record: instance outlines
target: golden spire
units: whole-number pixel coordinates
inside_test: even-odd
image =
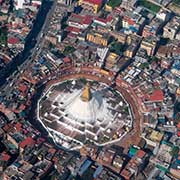
[[[86,84],[81,96],[81,100],[85,102],[86,102],[90,101],[91,97],[90,84],[88,83]]]

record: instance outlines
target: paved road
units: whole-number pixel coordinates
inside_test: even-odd
[[[158,6],[159,6],[165,10],[170,12],[171,11],[167,8],[166,8],[168,4],[167,3],[166,7],[161,4],[160,4],[157,2],[153,0],[146,0],[148,1]]]
[[[7,78],[7,83],[6,83],[1,87],[2,91],[1,92],[0,91],[1,95],[6,95],[6,96],[10,95],[11,91],[13,90],[13,86],[17,80],[20,76],[22,72],[26,70],[31,65],[34,60],[35,56],[37,56],[41,52],[44,45],[45,38],[44,37],[46,34],[47,33],[50,21],[51,18],[55,8],[57,4],[57,1],[55,0],[53,4],[53,5],[49,11],[47,15],[43,26],[36,39],[36,44],[32,50],[31,51],[31,55],[19,66],[18,67],[18,71],[16,71],[11,75]]]

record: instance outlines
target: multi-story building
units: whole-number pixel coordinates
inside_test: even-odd
[[[92,22],[92,18],[89,16],[84,16],[73,13],[72,13],[69,19],[68,20],[68,24],[69,26],[74,27],[80,29],[86,29],[90,24]]]
[[[109,39],[107,34],[105,34],[107,35],[98,33],[92,32],[91,32],[87,34],[86,39],[89,41],[99,45],[106,46],[108,45],[108,39]]]
[[[126,34],[136,33],[136,34],[140,32],[143,28],[145,24],[145,18],[140,15],[140,14],[132,12],[126,12],[123,17],[122,20],[122,25],[123,29]]]
[[[59,3],[69,6],[72,4],[73,0],[58,0],[58,4]]]
[[[131,57],[135,56],[136,53],[138,48],[136,44],[133,44],[129,46],[126,50],[124,54],[126,56],[130,58],[133,58]]]
[[[101,7],[102,5],[102,0],[79,0],[78,4],[82,7],[84,7],[82,8],[88,11],[96,14]]]
[[[103,27],[107,29],[109,31],[116,30],[118,29],[119,21],[119,17],[117,16],[114,17],[110,15],[105,18],[96,17],[93,21],[93,25],[92,23],[93,28]]]
[[[179,60],[176,60],[173,65],[171,71],[174,75],[179,77],[180,75],[180,64]]]
[[[179,31],[176,35],[175,39],[180,40],[180,33]]]
[[[165,60],[165,58],[161,60],[161,67],[166,69],[170,68],[172,62],[167,58]]]
[[[174,47],[170,45],[171,46],[166,46],[168,45],[164,46],[161,46],[159,47],[157,52],[157,56],[162,58],[163,56],[163,58],[168,57],[172,57],[172,56],[173,49]]]
[[[147,157],[146,153],[142,150],[139,149],[136,153],[131,159],[125,167],[121,172],[121,174],[120,174],[125,180],[136,179],[138,172],[142,170],[143,164],[144,164]]]
[[[147,55],[152,56],[154,55],[157,45],[158,41],[158,38],[155,36],[148,36],[148,37],[143,39],[141,43],[140,47],[146,50],[147,51]]]
[[[163,29],[163,37],[168,38],[172,40],[173,40],[178,32],[178,31],[180,27],[180,18],[176,17],[175,16],[172,20],[167,23]]]
[[[15,8],[16,10],[23,9],[23,6],[25,2],[24,0],[16,0],[15,3]]]
[[[152,35],[153,36],[157,35],[160,31],[162,28],[164,24],[164,21],[161,20],[157,18],[154,18],[149,25],[146,25],[143,30],[142,35],[143,37],[147,37]]]
[[[143,134],[142,132],[142,137],[145,139],[147,144],[155,148],[156,147],[159,145],[163,138],[164,135],[165,134],[159,131],[157,131],[151,128],[145,128]]]
[[[170,13],[168,11],[161,9],[156,15],[157,18],[163,21],[167,21],[166,22],[170,19]]]
[[[151,158],[150,161],[151,162],[157,166],[157,167],[166,169],[167,170],[169,168],[171,160],[172,160],[172,153],[171,155],[172,149],[172,145],[168,143],[165,141],[163,142],[161,143],[163,144],[161,144],[159,149],[158,152],[155,157]]]
[[[128,36],[126,41],[127,45],[129,45],[125,52],[124,51],[124,55],[131,58],[132,57],[135,55],[139,47],[141,41],[141,37],[138,35],[132,34]]]
[[[137,0],[123,0],[120,6],[125,9],[132,10],[137,4]]]
[[[130,35],[129,34],[126,40],[126,42],[128,45],[135,44],[139,45],[142,39],[141,36],[133,34]]]
[[[119,56],[118,55],[114,53],[111,53],[107,56],[105,64],[105,68],[109,70],[115,70],[115,66],[116,66],[119,59]]]
[[[125,44],[127,39],[127,35],[123,33],[114,31],[111,31],[110,34],[112,36],[116,39],[117,39],[117,41],[123,44]]]

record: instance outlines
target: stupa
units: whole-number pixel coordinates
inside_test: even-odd
[[[71,95],[75,98],[69,101],[68,105],[65,107],[64,108],[66,109],[65,113],[69,114],[72,118],[78,120],[76,121],[85,122],[95,122],[97,117],[102,113],[103,107],[101,102],[103,101],[101,94],[96,92],[91,93],[90,85],[91,84],[87,83],[84,88],[84,89],[80,90],[82,91],[76,95]]]
[[[88,83],[84,85],[80,80],[76,80],[76,82],[72,81],[68,81],[53,85],[46,93],[41,99],[38,106],[39,108],[38,113],[39,119],[48,130],[53,137],[54,141],[67,148],[73,149],[82,146],[88,140],[96,143],[100,145],[104,145],[110,141],[114,140],[114,137],[120,138],[122,134],[123,130],[126,125],[130,129],[132,125],[132,118],[130,113],[124,111],[124,106],[128,108],[128,104],[118,92],[111,89],[105,84],[100,82],[96,82],[88,81]],[[117,132],[119,133],[117,137]]]

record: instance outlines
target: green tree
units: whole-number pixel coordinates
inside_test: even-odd
[[[121,54],[119,53],[123,52],[124,49],[124,45],[122,43],[115,41],[114,40],[111,44],[110,51],[116,53],[117,54]]]
[[[177,156],[179,151],[179,147],[177,146],[173,146],[173,147],[170,153],[173,157],[176,157]]]
[[[5,26],[1,27],[0,28],[0,44],[6,45],[7,43],[7,27]]]
[[[73,53],[75,50],[75,48],[71,46],[66,46],[63,52],[64,55],[67,55]]]

